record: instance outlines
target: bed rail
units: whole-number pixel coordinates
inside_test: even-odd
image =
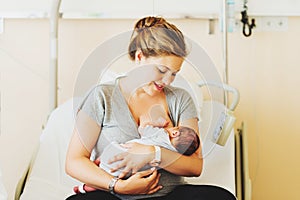
[[[249,173],[248,152],[248,142],[247,135],[246,126],[244,122],[242,122],[241,126],[238,130],[235,135],[235,146],[236,152],[235,156],[236,164],[236,195],[238,200],[251,200],[252,190],[252,185]]]
[[[214,136],[215,139],[216,137],[216,143],[219,145],[224,146],[226,143],[229,136],[230,135],[234,125],[236,119],[233,113],[239,102],[240,96],[238,90],[235,88],[223,83],[213,82],[207,82],[201,81],[203,82],[198,82],[198,86],[201,88],[202,87],[213,86],[224,90],[225,104],[224,102],[225,107],[224,111],[221,114],[218,120],[215,131]],[[228,102],[227,101],[227,93],[231,93],[233,98],[231,104],[227,107]]]

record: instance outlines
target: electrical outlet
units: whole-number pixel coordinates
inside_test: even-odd
[[[288,18],[286,17],[279,17],[273,16],[275,17],[254,17],[256,22],[255,24],[256,24],[255,30],[260,31],[287,31],[288,29]]]

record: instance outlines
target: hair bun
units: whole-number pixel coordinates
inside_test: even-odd
[[[135,29],[138,31],[140,31],[145,28],[148,28],[156,26],[160,24],[162,25],[165,21],[163,18],[159,17],[158,17],[148,16],[150,17],[145,17],[139,20],[136,24]]]
[[[135,25],[130,39],[130,43],[128,49],[130,59],[135,60],[135,54],[138,49],[142,51],[143,55],[147,58],[151,56],[153,57],[157,56],[166,55],[173,55],[181,57],[185,57],[187,55],[185,42],[184,37],[181,31],[174,25],[168,22],[162,17],[147,16],[137,21]]]

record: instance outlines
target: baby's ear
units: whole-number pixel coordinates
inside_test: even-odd
[[[172,136],[174,138],[179,136],[180,134],[179,130],[172,130],[171,134],[171,138]]]

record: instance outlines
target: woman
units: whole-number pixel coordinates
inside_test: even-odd
[[[146,17],[136,22],[129,46],[129,56],[139,67],[126,77],[120,78],[113,85],[102,85],[95,87],[88,96],[79,110],[73,135],[69,145],[66,162],[66,171],[69,175],[98,190],[84,194],[73,195],[67,199],[143,199],[147,198],[154,199],[174,199],[174,192],[182,189],[174,187],[184,185],[183,176],[197,176],[201,174],[203,162],[201,154],[201,147],[193,154],[189,156],[184,156],[178,153],[159,147],[134,143],[126,146],[128,153],[118,155],[110,160],[113,162],[122,160],[115,170],[125,168],[118,178],[112,176],[101,169],[89,159],[93,150],[97,159],[102,151],[110,142],[115,141],[119,143],[124,143],[129,140],[139,137],[137,128],[142,118],[151,118],[151,109],[158,105],[163,108],[162,114],[170,126],[186,126],[192,128],[198,133],[198,121],[196,109],[191,97],[186,91],[170,86],[181,67],[187,52],[183,35],[174,25],[159,17]],[[153,164],[161,169],[154,168],[144,171],[138,170],[147,164]],[[122,179],[130,171],[133,175],[126,179]],[[199,193],[199,189],[192,189]]]

